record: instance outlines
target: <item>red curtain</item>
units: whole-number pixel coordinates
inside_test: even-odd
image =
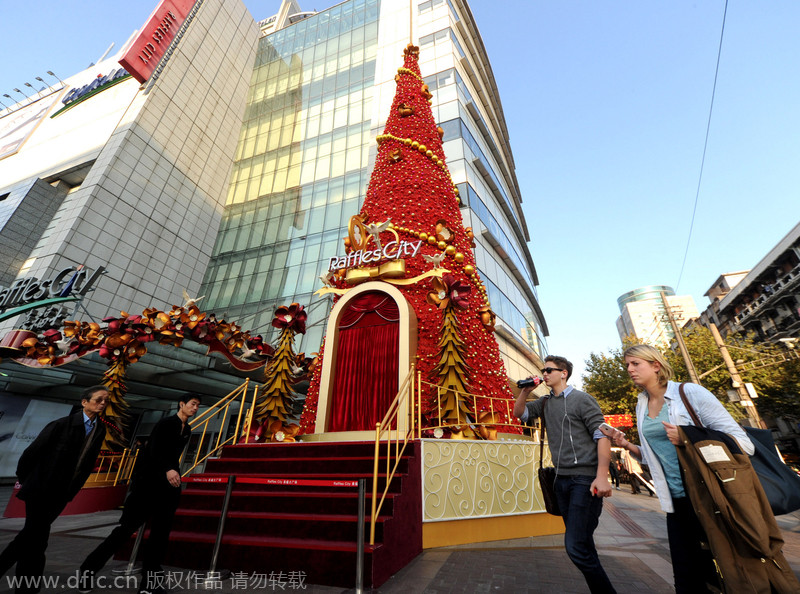
[[[329,411],[328,431],[374,430],[376,424],[382,420],[398,390],[399,313],[397,305],[392,298],[381,292],[366,292],[350,302],[342,317],[339,325],[338,352]]]

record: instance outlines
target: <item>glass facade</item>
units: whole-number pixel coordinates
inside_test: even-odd
[[[368,181],[369,150],[375,135],[370,119],[377,48],[379,0],[351,0],[260,39],[223,219],[202,292],[207,295],[207,307],[262,333],[267,333],[275,307],[295,301],[308,307],[330,302],[311,297],[320,284],[319,277],[327,268],[327,258],[340,252],[348,218],[358,212]],[[315,349],[321,343],[326,307],[310,320],[302,348]]]
[[[263,37],[260,41],[221,227],[201,293],[207,295],[205,308],[273,340],[270,324],[275,307],[297,301],[309,310],[308,331],[298,348],[310,353],[319,349],[330,305],[329,299],[312,296],[328,266],[328,258],[341,252],[349,218],[359,211],[368,183],[376,135],[382,131],[389,108],[375,110],[379,86],[392,80],[376,80],[376,65],[382,61],[395,68],[402,63],[391,23],[381,22],[382,0],[350,0]],[[443,128],[448,167],[462,194],[464,225],[474,227],[476,264],[489,292],[493,310],[517,339],[544,358],[546,326],[536,303],[534,266],[526,245],[515,177],[498,147],[502,133],[488,125],[473,97],[481,95],[462,68],[465,61],[473,59],[464,48],[475,45],[459,38],[457,2],[435,0],[416,3],[421,61],[426,82],[434,94],[433,115]]]

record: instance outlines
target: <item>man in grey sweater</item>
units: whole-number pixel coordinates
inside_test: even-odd
[[[614,589],[600,562],[593,539],[602,509],[602,498],[611,496],[612,491],[608,476],[611,453],[609,440],[598,429],[604,418],[598,403],[591,395],[566,385],[574,367],[567,359],[557,356],[547,356],[543,372],[544,382],[550,389],[550,395],[527,403],[527,398],[534,386],[522,389],[515,402],[513,413],[523,423],[544,413],[548,442],[556,472],[555,492],[565,525],[565,548],[571,560],[582,573],[592,593],[615,593]]]

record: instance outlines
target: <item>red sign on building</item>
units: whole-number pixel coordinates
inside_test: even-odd
[[[138,81],[142,83],[149,79],[195,3],[195,0],[162,0],[130,46],[119,63]]]

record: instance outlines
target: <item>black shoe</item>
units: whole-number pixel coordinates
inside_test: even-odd
[[[87,594],[91,592],[94,588],[94,573],[90,571],[86,570],[80,572],[78,584],[77,591],[82,594]]]

